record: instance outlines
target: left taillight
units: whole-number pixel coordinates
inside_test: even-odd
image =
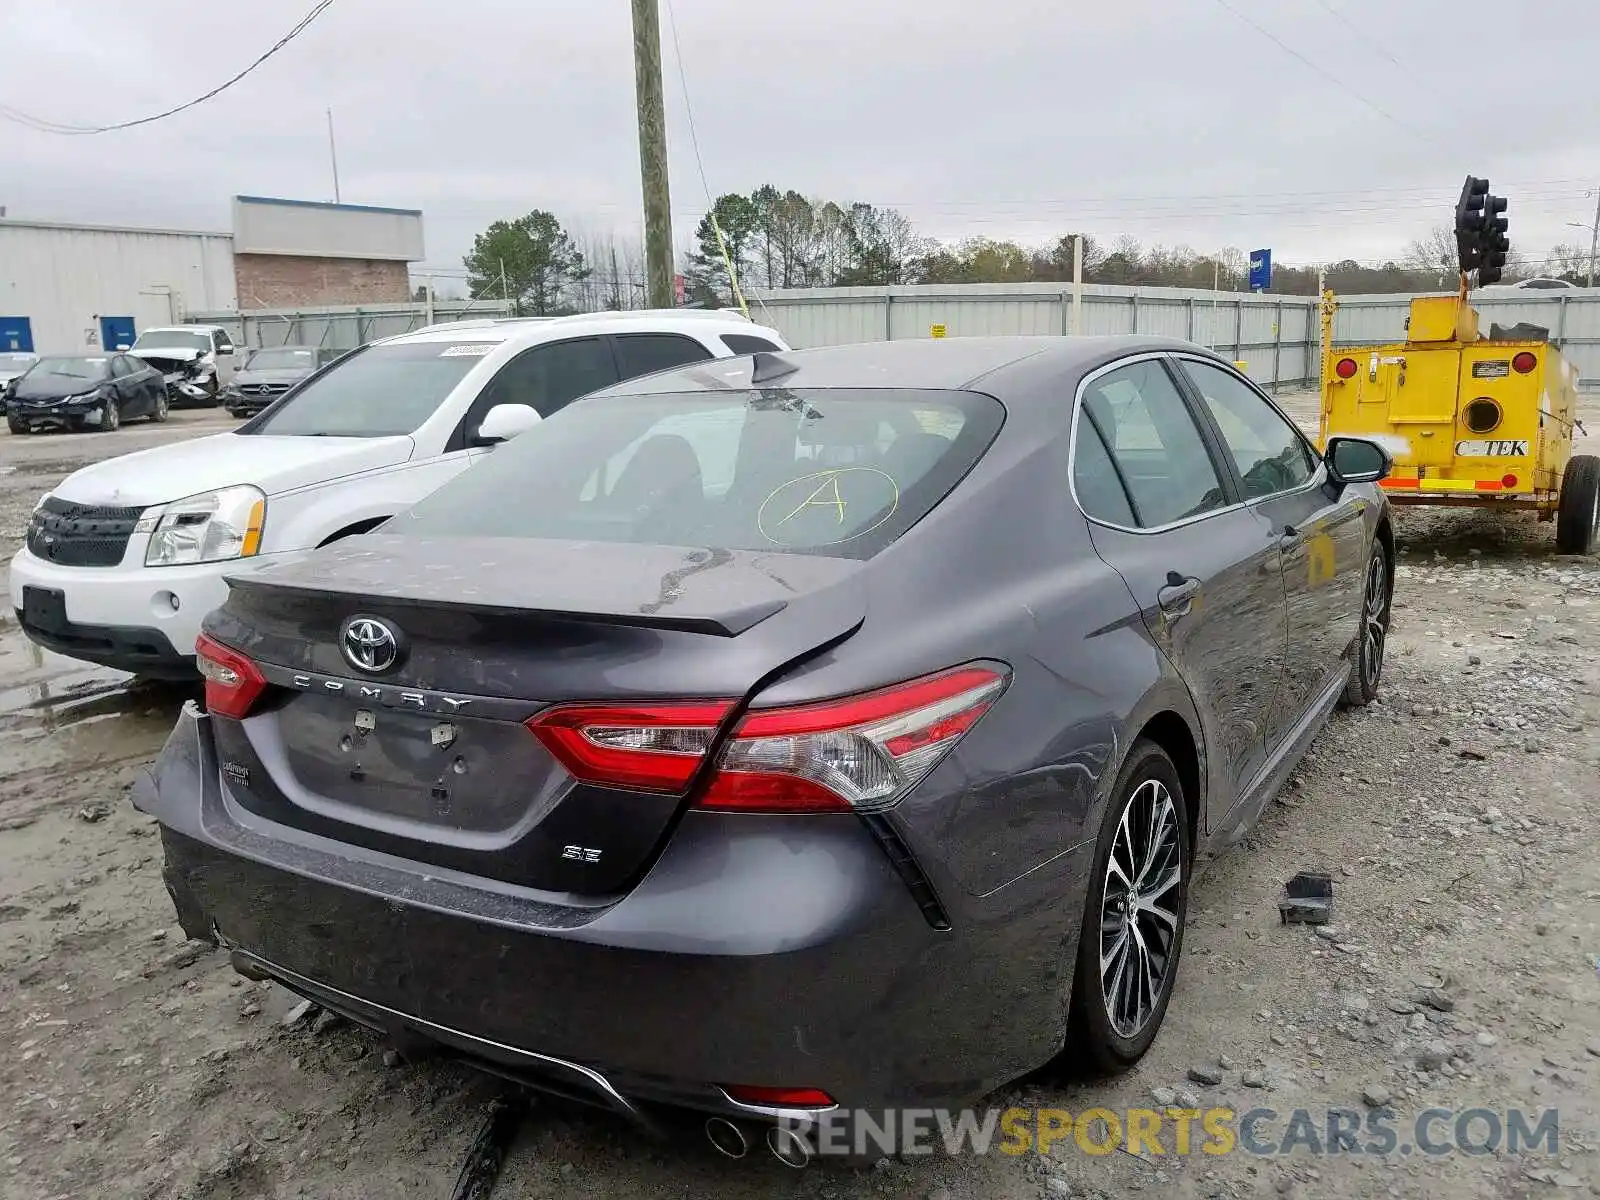
[[[214,640],[202,633],[196,641],[196,664],[205,681],[204,690],[205,705],[208,713],[236,719],[245,718],[268,684],[255,663],[243,654]]]
[[[973,664],[873,692],[809,705],[747,712],[724,744],[694,807],[721,812],[774,813],[875,812],[888,807],[927,776],[996,701],[1010,678],[1003,670]],[[603,786],[682,795],[694,780],[734,704],[715,701],[640,706],[560,705],[528,721],[528,727],[576,779]]]

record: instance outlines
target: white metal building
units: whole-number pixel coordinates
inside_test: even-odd
[[[114,345],[130,330],[181,321],[188,312],[237,308],[231,240],[227,233],[127,228],[6,219],[0,221],[0,350],[21,349],[66,353]]]

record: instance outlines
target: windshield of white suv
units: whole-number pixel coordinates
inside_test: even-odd
[[[171,330],[155,330],[141,333],[137,338],[132,348],[134,352],[142,350],[163,349],[193,349],[205,353],[211,350],[210,334],[198,332]]]
[[[351,355],[306,384],[241,433],[280,436],[378,437],[410,434],[430,418],[464,376],[500,343],[462,341],[379,345]]]
[[[251,354],[243,369],[250,370],[310,370],[316,366],[315,351],[305,348],[290,348],[276,347],[260,349]]]

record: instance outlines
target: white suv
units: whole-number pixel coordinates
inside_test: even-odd
[[[259,415],[228,433],[149,449],[85,467],[40,500],[10,571],[11,601],[29,638],[58,653],[148,676],[186,678],[194,674],[193,646],[203,617],[227,598],[226,576],[248,557],[265,560],[371,530],[472,464],[474,460],[580,396],[616,382],[697,361],[788,348],[780,335],[734,314],[699,310],[668,310],[529,320],[467,321],[432,327],[371,344],[318,371]]]

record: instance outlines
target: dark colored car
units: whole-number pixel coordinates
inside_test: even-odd
[[[658,1105],[702,1112],[719,1146],[739,1149],[728,1122],[971,1099],[1068,1051],[1104,1069],[1132,1065],[1153,1040],[1173,991],[1194,865],[1248,829],[1340,701],[1368,703],[1379,683],[1394,571],[1383,450],[1366,440],[1337,439],[1324,457],[1249,380],[1206,350],[1146,337],[888,342],[698,364],[622,384],[574,403],[371,534],[234,578],[229,601],[207,618],[199,647],[208,712],[191,703],[135,799],[162,824],[167,879],[184,931],[229,946],[236,964],[400,1039],[420,1040],[634,1115]]]
[[[258,414],[300,382],[341,355],[343,351],[311,346],[284,345],[251,350],[231,381],[221,389],[220,398],[229,413],[240,418]]]
[[[157,423],[168,419],[168,395],[162,374],[138,358],[126,354],[114,353],[88,356],[45,356],[9,385],[5,415],[10,432],[20,435],[40,428],[95,429],[106,432],[117,430],[123,418],[145,417]]]

